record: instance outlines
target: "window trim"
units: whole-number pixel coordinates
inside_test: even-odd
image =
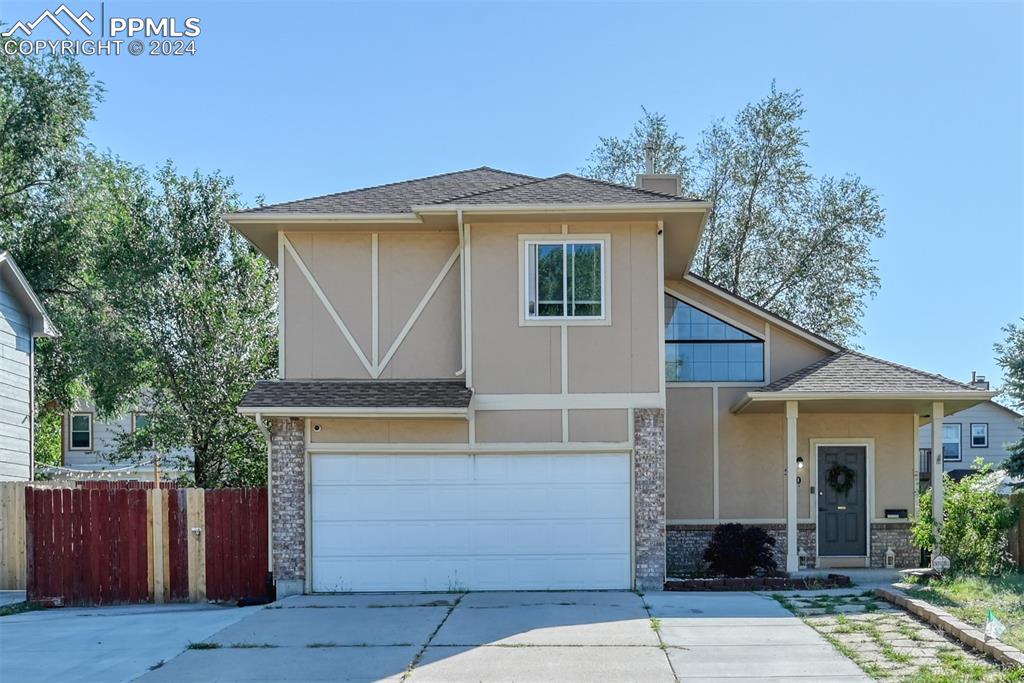
[[[956,422],[944,422],[942,426],[944,431],[946,427],[956,427],[958,432],[958,437],[957,441],[958,449],[958,453],[956,457],[946,457],[944,445],[945,447],[946,441],[943,433],[941,443],[943,447],[943,451],[942,456],[943,462],[960,462],[963,458],[963,454],[962,423]]]
[[[519,283],[518,289],[519,311],[519,326],[566,326],[611,325],[611,275],[610,271],[611,235],[607,233],[603,234],[563,233],[523,234],[518,235]],[[529,284],[531,280],[529,250],[533,245],[540,244],[566,245],[571,244],[594,244],[601,243],[601,294],[602,316],[563,316],[541,317],[529,315]],[[563,279],[568,275],[563,272]]]
[[[975,423],[971,422],[969,429],[969,444],[970,448],[989,448],[989,423]],[[976,445],[974,442],[974,436],[973,431],[975,426],[984,426],[985,429],[984,434],[984,445]]]
[[[88,451],[93,449],[95,424],[95,417],[93,412],[87,411],[77,411],[69,413],[68,426],[68,450],[81,451]],[[75,430],[73,429],[74,417],[86,416],[89,420],[89,442],[87,446],[74,446],[74,436]]]
[[[764,331],[758,331],[726,314],[719,313],[705,302],[700,302],[676,290],[665,287],[663,294],[672,298],[749,335],[762,344],[762,381],[730,380],[669,380],[666,375],[666,387],[685,387],[694,388],[724,386],[740,386],[753,387],[769,385],[770,359],[770,337],[767,333],[767,325]],[[669,324],[666,318],[661,337],[661,341],[666,350],[669,344],[688,343],[752,343],[748,340],[669,340],[664,329]],[[667,360],[661,372],[667,374]]]

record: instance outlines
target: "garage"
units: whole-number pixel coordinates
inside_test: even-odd
[[[311,585],[314,592],[593,589],[631,588],[630,457],[624,454],[455,455],[339,455],[317,454],[311,455]]]

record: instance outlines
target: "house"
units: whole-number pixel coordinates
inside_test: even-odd
[[[0,254],[0,481],[21,481],[34,479],[34,365],[35,339],[39,337],[56,337],[58,333],[32,288],[9,252],[3,250]]]
[[[992,398],[992,393],[843,348],[688,273],[710,205],[679,196],[678,177],[646,174],[631,187],[564,174],[541,179],[486,167],[246,210],[225,217],[280,269],[280,379],[257,383],[238,407],[264,430],[269,443],[273,573],[279,594],[328,591],[604,588],[659,589],[667,574],[696,564],[714,526],[730,521],[763,526],[776,536],[783,567],[879,566],[890,553],[902,565],[917,563],[908,539],[908,518],[915,513],[919,426]]]
[[[65,410],[62,419],[62,467],[54,470],[55,475],[80,479],[123,479],[152,481],[156,475],[155,468],[159,466],[159,476],[165,480],[173,480],[183,474],[182,467],[183,459],[192,459],[191,449],[179,449],[166,453],[155,450],[144,451],[138,458],[131,461],[119,460],[112,457],[117,450],[119,437],[146,428],[151,418],[142,405],[119,416],[103,418],[99,415],[94,404],[87,400],[78,399],[70,410]]]
[[[944,470],[955,478],[968,474],[977,458],[982,458],[986,464],[997,467],[1010,456],[1010,447],[1021,440],[1023,435],[1021,427],[1022,415],[1012,409],[994,401],[987,401],[976,405],[948,417],[944,423],[941,443]],[[930,476],[930,466],[932,450],[932,437],[931,424],[920,427],[919,443],[922,481]],[[971,385],[984,390],[989,390],[989,382],[984,378],[972,373]]]

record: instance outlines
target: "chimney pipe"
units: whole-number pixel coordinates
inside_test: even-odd
[[[990,384],[984,375],[977,375],[977,371],[972,371],[972,378],[970,384],[972,388],[986,391],[990,389]]]

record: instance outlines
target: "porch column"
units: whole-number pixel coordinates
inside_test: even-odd
[[[797,510],[797,433],[798,401],[786,401],[787,440],[786,461],[786,538],[787,545],[786,558],[786,571],[791,572],[799,570]]]
[[[932,513],[934,522],[935,544],[932,556],[940,555],[939,542],[939,532],[943,519],[943,484],[944,462],[942,450],[943,439],[944,409],[944,402],[933,402],[932,407],[932,470],[931,474],[932,492]]]

